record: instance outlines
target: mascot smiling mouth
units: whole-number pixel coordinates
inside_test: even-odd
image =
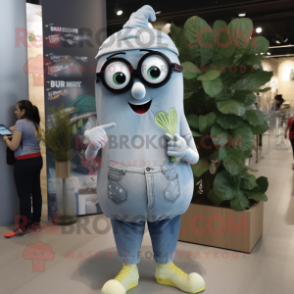
[[[147,112],[149,110],[152,100],[150,100],[144,103],[139,104],[135,104],[128,102],[133,111],[139,114],[143,114]]]

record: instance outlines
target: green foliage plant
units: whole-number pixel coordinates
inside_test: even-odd
[[[247,106],[252,105],[256,99],[255,92],[267,92],[271,88],[261,88],[272,78],[272,72],[267,72],[262,69],[261,61],[269,46],[268,40],[261,36],[255,37],[253,23],[249,18],[236,18],[228,24],[220,20],[215,21],[212,27],[204,20],[196,15],[187,20],[183,28],[178,27],[173,23],[171,27],[171,36],[179,51],[179,59],[184,69],[183,73],[184,81],[184,107],[188,123],[191,128],[200,157],[199,162],[192,168],[196,185],[193,201],[197,202],[197,198],[202,199],[213,205],[229,207],[237,211],[248,209],[255,203],[261,201],[267,201],[266,191],[268,187],[267,178],[263,177],[256,178],[249,167],[245,165],[245,159],[249,157],[253,148],[253,135],[265,133],[268,129],[267,117],[259,110],[246,110]]]
[[[71,143],[73,138],[72,131],[72,127],[69,121],[69,114],[64,107],[62,103],[57,109],[53,106],[48,109],[52,113],[51,117],[52,121],[52,125],[43,130],[41,139],[45,144],[46,148],[53,153],[54,160],[58,162],[66,162],[71,160],[75,156],[71,154]]]

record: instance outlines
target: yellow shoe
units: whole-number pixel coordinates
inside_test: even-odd
[[[124,294],[129,290],[137,286],[139,278],[138,269],[136,264],[132,265],[127,264],[123,262],[123,267],[119,274],[113,279],[106,282],[103,287],[101,291],[101,294]]]
[[[197,293],[201,292],[205,290],[205,283],[203,278],[199,274],[195,273],[190,273],[189,275],[180,269],[172,262],[166,264],[157,264],[155,275],[157,283],[164,285],[172,286],[177,288],[184,292],[191,293]]]

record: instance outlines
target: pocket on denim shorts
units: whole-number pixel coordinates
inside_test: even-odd
[[[108,198],[114,202],[115,204],[119,204],[127,200],[127,192],[122,186],[120,183],[124,176],[123,171],[119,169],[117,169],[110,167],[108,175]]]
[[[178,175],[175,168],[171,170],[167,170],[164,174],[165,177],[168,182],[167,187],[163,190],[164,199],[169,202],[174,202],[179,198],[180,194],[180,188]]]

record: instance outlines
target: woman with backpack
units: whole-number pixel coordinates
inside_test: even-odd
[[[42,199],[40,183],[40,175],[43,164],[43,162],[40,151],[40,133],[39,128],[40,118],[38,108],[32,104],[29,100],[22,100],[17,103],[15,113],[18,119],[15,125],[9,129],[13,132],[12,141],[6,136],[2,136],[9,149],[13,150],[16,160],[14,167],[14,177],[20,205],[20,211],[19,222],[14,230],[4,235],[6,238],[10,238],[20,236],[25,236],[29,234],[28,228],[38,231],[41,229],[40,223],[42,206]],[[31,193],[33,198],[33,217],[31,220]]]
[[[290,140],[293,151],[293,159],[294,157],[294,115],[292,115],[288,121],[288,123],[286,127],[284,135],[285,139],[287,139],[287,132],[289,129],[289,140]],[[292,168],[294,171],[294,161],[292,164]]]

